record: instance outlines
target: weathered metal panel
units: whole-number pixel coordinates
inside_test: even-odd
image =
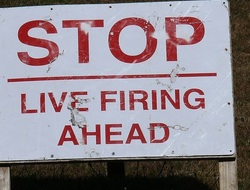
[[[89,5],[66,5],[10,8],[0,8],[0,45],[1,49],[0,82],[1,87],[0,100],[0,162],[47,161],[78,159],[86,159],[90,160],[109,159],[217,157],[235,156],[235,149],[232,86],[231,58],[228,1],[212,1],[168,2]]]

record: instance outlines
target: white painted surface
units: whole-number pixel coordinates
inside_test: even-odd
[[[229,21],[228,5],[226,1],[192,1],[182,2],[88,5],[67,5],[14,8],[6,8],[0,9],[0,45],[1,49],[0,82],[1,87],[0,100],[0,151],[0,162],[45,160],[86,159],[150,158],[234,156],[235,150],[231,67]],[[157,46],[153,56],[140,63],[125,63],[117,59],[111,52],[108,42],[108,37],[114,35],[110,31],[113,26],[122,19],[132,17],[140,18],[150,22],[155,31],[151,36],[157,40]],[[177,61],[166,61],[166,41],[170,37],[166,32],[165,18],[190,17],[198,19],[203,23],[205,30],[204,36],[200,42],[190,45],[177,45]],[[49,51],[40,47],[35,47],[22,43],[18,38],[18,31],[23,24],[36,20],[50,22],[56,29],[56,33],[49,34],[42,28],[31,29],[28,34],[36,38],[46,39],[55,42],[59,49],[59,55],[49,64],[41,66],[31,66],[23,63],[17,56],[17,52],[27,52],[30,57],[37,58],[46,57]],[[127,26],[121,32],[119,41],[122,51],[126,54],[131,56],[140,54],[144,50],[146,42],[145,32],[139,26]],[[92,20],[103,20],[103,26],[90,28],[90,24],[83,23],[79,28],[89,35],[89,63],[78,63],[78,28],[62,28],[62,22],[66,20]],[[161,123],[168,126],[169,136],[164,142],[154,143],[149,123]],[[195,32],[191,25],[177,25],[176,36],[190,42],[190,36]],[[161,107],[161,91],[168,93],[174,100],[175,96],[179,96],[180,108],[176,108],[168,101],[165,109]],[[88,133],[96,130],[96,125],[100,125],[100,144],[96,143],[97,139],[93,136],[87,137],[87,144],[83,144],[82,131],[86,124]],[[146,102],[143,109],[143,104],[135,101],[133,111],[129,101],[133,90],[135,99],[141,99],[144,92]],[[75,108],[71,106],[72,98],[70,92],[83,92],[87,94],[75,97],[80,99]],[[112,101],[106,103],[106,109],[102,111],[101,92],[112,91],[105,96]],[[160,140],[164,138],[164,128],[158,126],[155,130],[155,139]],[[204,108],[190,109],[186,103],[194,106],[199,105],[200,98],[205,100]],[[26,101],[26,109],[36,113],[22,113],[22,101]],[[65,136],[62,131],[67,129],[73,129],[76,139],[68,132]],[[120,104],[120,96],[123,92],[125,104]],[[157,102],[153,107],[152,102],[156,91]],[[190,91],[197,88],[203,95]],[[45,98],[45,108],[39,105]],[[80,108],[88,108],[88,111],[76,111]],[[64,139],[62,144],[58,146],[62,135]],[[62,96],[63,102],[61,108],[59,103]],[[191,95],[186,99],[188,91]],[[111,144],[107,143],[109,136]],[[76,77],[68,80],[70,76]],[[133,137],[129,141],[128,136]],[[131,130],[132,125],[135,131]]]

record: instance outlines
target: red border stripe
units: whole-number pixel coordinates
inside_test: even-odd
[[[18,78],[11,78],[7,80],[9,83],[20,82],[27,82],[46,81],[54,81],[73,80],[93,80],[112,79],[138,79],[157,78],[169,78],[172,76],[169,74],[136,74],[132,75],[97,75],[77,76],[63,76],[43,77],[38,77]],[[217,73],[184,73],[180,74],[176,74],[176,76],[181,78],[200,77],[213,77],[217,76]]]

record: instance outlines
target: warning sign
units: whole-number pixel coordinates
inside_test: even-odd
[[[235,150],[233,108],[229,21],[229,14],[227,1],[174,2],[86,5],[68,5],[8,8],[0,8],[0,42],[2,62],[0,72],[1,91],[0,96],[0,120],[1,148],[0,162],[6,162],[56,160],[87,160],[149,158],[220,157],[234,156]]]

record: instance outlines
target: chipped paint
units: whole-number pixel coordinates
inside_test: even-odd
[[[179,64],[177,64],[175,69],[172,69],[171,73],[170,74],[170,82],[172,83],[176,82],[178,75],[180,71],[185,71],[185,68],[184,67],[180,67]]]
[[[70,110],[71,114],[71,118],[70,120],[73,126],[79,126],[77,127],[82,128],[86,127],[87,121],[85,117],[79,113],[78,109],[76,108],[71,108],[73,107],[69,104],[67,108]]]
[[[80,30],[84,32],[86,34],[88,34],[90,31],[92,23],[91,21],[87,22],[82,22],[80,25]]]
[[[186,131],[190,129],[187,127],[182,126],[178,125],[175,125],[171,126],[167,126],[167,127],[175,130]],[[156,128],[162,128],[165,126],[157,126],[154,128],[147,128],[150,130],[154,130]]]
[[[52,66],[52,62],[53,63],[57,60],[58,56],[56,57],[54,57],[50,62],[47,67],[46,73],[47,73],[51,70]],[[60,54],[59,52],[59,56],[63,56],[65,52],[64,53],[64,49]]]
[[[170,128],[174,129],[174,130],[187,131],[190,129],[187,127],[182,126],[178,125],[173,125],[175,126],[167,126]]]
[[[163,82],[159,79],[156,79],[157,86],[158,85],[162,85],[160,86],[166,87],[168,92],[172,92],[173,90],[172,86]]]
[[[53,62],[49,63],[47,68],[46,73],[48,73],[51,69],[51,67]]]
[[[89,103],[91,100],[88,98],[82,98],[78,97],[77,100],[78,103],[80,104]]]

